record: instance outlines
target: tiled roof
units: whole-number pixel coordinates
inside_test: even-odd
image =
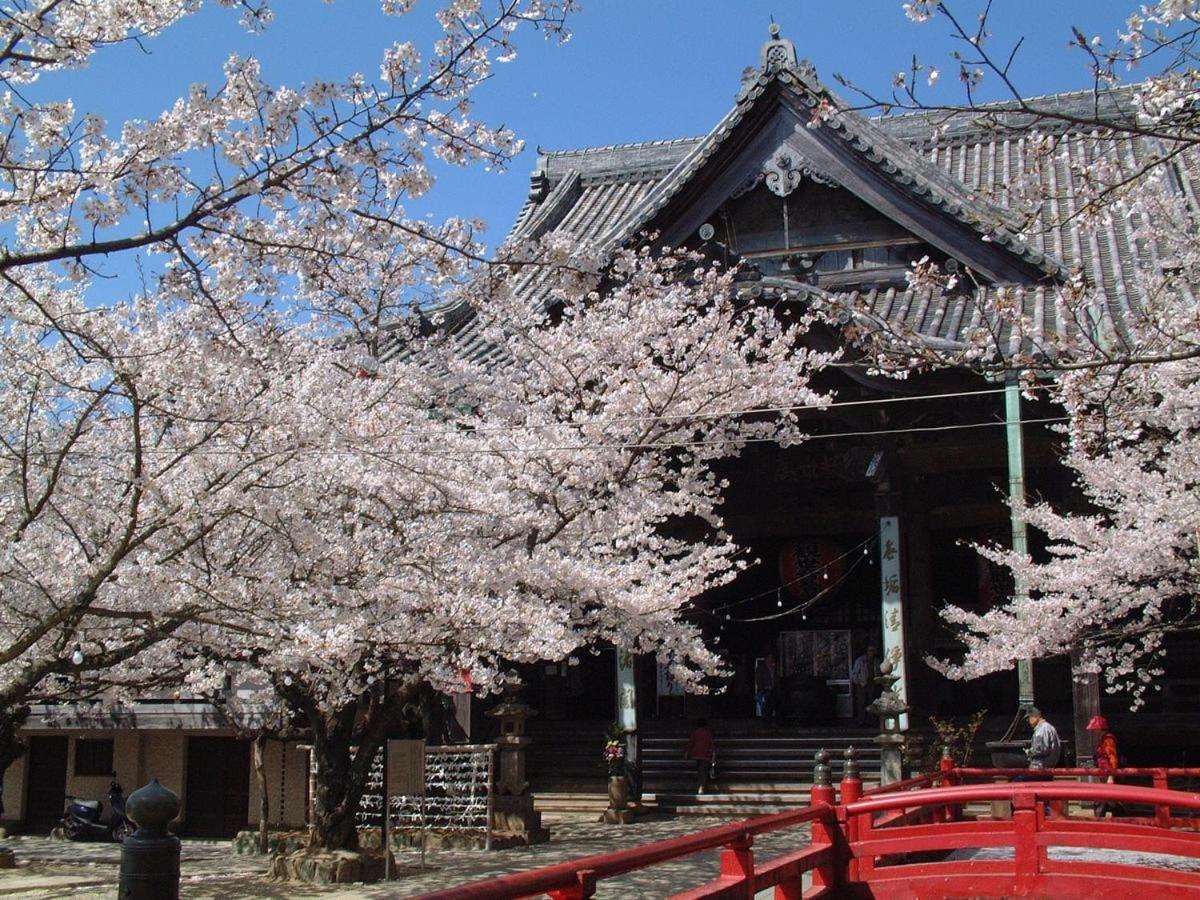
[[[824,124],[897,185],[1008,250],[1050,281],[1077,270],[1103,292],[1097,327],[1118,335],[1136,300],[1131,273],[1148,249],[1134,245],[1132,221],[1114,219],[1092,229],[1079,224],[1075,166],[1098,153],[1099,141],[1080,125],[1097,114],[1112,120],[1131,117],[1134,86],[1097,95],[1088,90],[1034,98],[1028,103],[1064,118],[1043,121],[1003,103],[984,106],[970,113],[923,112],[870,118],[845,110]],[[764,71],[744,83],[732,110],[707,136],[572,150],[539,151],[532,192],[509,236],[513,242],[557,231],[610,248],[634,240],[680,189],[691,181],[766,90],[785,90],[811,110],[823,98],[840,107],[841,101],[824,88],[807,62]],[[1034,340],[1063,326],[1052,288],[1031,278],[1026,284],[979,287],[972,293],[944,296],[928,289],[842,294],[833,301],[860,305],[876,317],[933,339],[961,341],[989,318],[999,290],[1011,291],[1030,319]],[[1050,198],[1038,216],[1046,225],[1021,229],[1019,216],[1011,208],[1013,186],[1029,175],[1040,180]],[[447,308],[440,311],[473,355],[488,354],[469,311]],[[1104,142],[1106,152],[1119,154],[1123,165],[1136,166],[1157,149],[1141,137]],[[1032,170],[1031,130],[1058,134],[1060,155],[1053,164]],[[1191,199],[1200,195],[1200,166],[1191,155],[1176,166],[1180,187]],[[546,301],[549,279],[532,268],[519,287],[534,304]]]

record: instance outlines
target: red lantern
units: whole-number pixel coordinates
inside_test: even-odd
[[[781,585],[796,599],[805,600],[811,599],[819,593],[838,584],[844,573],[843,551],[839,545],[828,541],[811,541],[793,540],[787,542],[781,547],[779,555],[779,569]]]

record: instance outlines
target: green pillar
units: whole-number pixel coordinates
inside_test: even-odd
[[[1006,378],[1005,401],[1009,483],[1009,499],[1011,514],[1011,543],[1014,552],[1023,555],[1028,553],[1027,528],[1024,518],[1026,496],[1025,485],[1025,458],[1021,416],[1020,387],[1017,373],[1010,373]],[[1019,705],[1023,707],[1034,705],[1034,684],[1033,661],[1029,659],[1017,660]],[[1014,575],[1014,600],[1020,601],[1028,598],[1028,587],[1023,576]]]

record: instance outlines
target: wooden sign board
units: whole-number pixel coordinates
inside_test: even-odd
[[[387,779],[386,792],[389,797],[400,796],[420,796],[424,794],[425,774],[425,752],[426,744],[424,740],[388,740],[387,745]]]

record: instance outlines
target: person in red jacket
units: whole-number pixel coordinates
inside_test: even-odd
[[[704,718],[700,718],[697,723],[689,738],[684,754],[685,758],[695,760],[698,783],[697,794],[704,794],[709,786],[712,770],[716,760],[716,748],[715,739]]]
[[[1120,757],[1115,735],[1110,731],[1106,718],[1097,714],[1087,723],[1086,730],[1100,734],[1095,754],[1095,764],[1102,773],[1110,773],[1120,768]],[[1123,814],[1123,809],[1119,803],[1101,802],[1096,805],[1095,817],[1103,817],[1109,813],[1118,816]],[[1110,784],[1115,783],[1115,777],[1111,774],[1107,774],[1106,781]]]

